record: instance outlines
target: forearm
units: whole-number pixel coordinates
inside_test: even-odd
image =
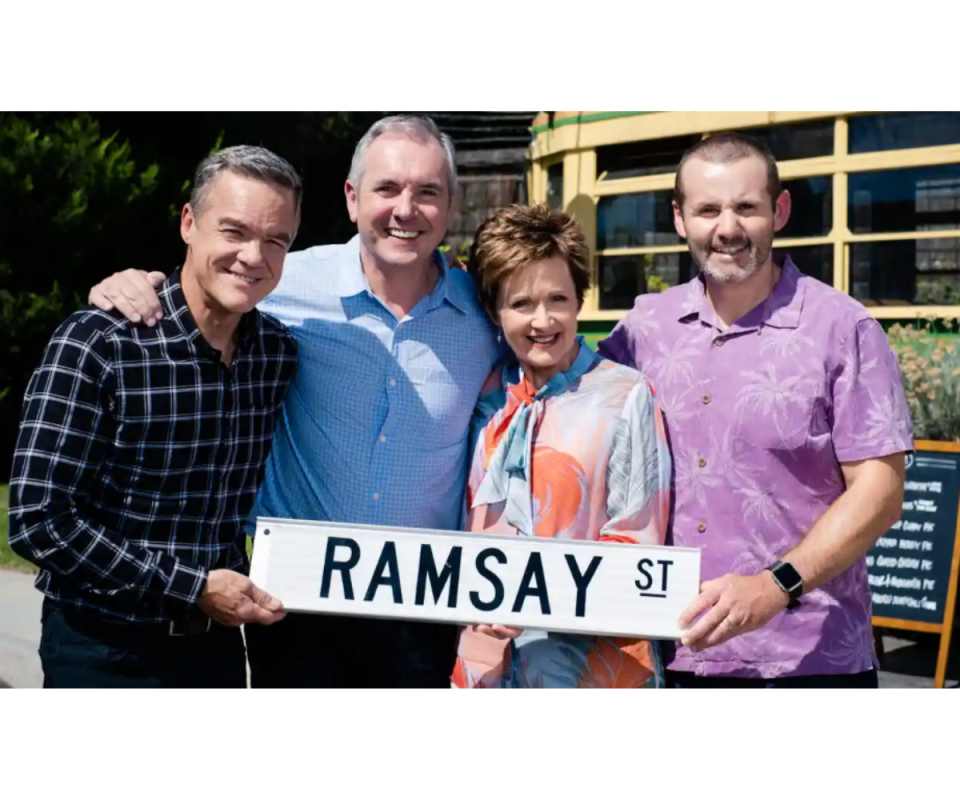
[[[903,481],[878,468],[872,474],[864,475],[849,487],[818,521],[798,546],[780,557],[794,566],[803,578],[805,592],[818,588],[853,566],[900,517],[903,499]]]
[[[51,574],[105,590],[134,589],[140,597],[149,597],[172,609],[188,610],[194,607],[202,594],[207,578],[207,570],[182,558],[136,546],[117,533],[86,519],[71,506],[52,499],[49,490],[36,490],[15,478],[11,484],[9,538],[11,550]],[[39,491],[46,497],[30,497]]]

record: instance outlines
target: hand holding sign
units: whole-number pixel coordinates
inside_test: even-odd
[[[681,639],[682,644],[697,652],[720,644],[734,637],[760,628],[786,607],[789,598],[778,586],[769,572],[765,571],[759,575],[747,576],[730,574],[701,583],[701,593],[680,617],[679,623],[684,629],[697,620],[684,634]]]

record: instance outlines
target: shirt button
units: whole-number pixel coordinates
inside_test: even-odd
[[[377,501],[379,498],[379,493],[375,492],[372,495],[372,500]]]
[[[697,527],[697,530],[701,533],[705,532],[706,528],[706,524],[704,522],[700,522]]]
[[[395,387],[396,385],[396,381],[394,378],[390,378],[389,381],[389,386],[391,387]]]
[[[701,468],[705,467],[707,463],[706,459],[702,457],[698,458],[698,463]]]
[[[702,399],[703,404],[709,404],[711,400],[711,399],[709,395],[704,395],[703,394]]]
[[[382,434],[379,438],[379,440],[382,444],[382,442],[386,442],[387,438],[387,436]]]
[[[725,341],[724,339],[717,338],[719,339],[714,340],[714,344],[718,347],[723,346],[723,345]]]

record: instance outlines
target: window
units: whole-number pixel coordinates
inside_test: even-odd
[[[960,164],[850,174],[848,180],[849,207],[848,212],[848,223],[851,231],[856,234],[917,231],[960,228]]]
[[[598,250],[618,248],[662,246],[682,243],[674,228],[671,191],[619,195],[601,198],[597,208]]]
[[[834,155],[834,134],[835,122],[833,117],[809,122],[742,129],[741,132],[762,142],[770,149],[777,161],[784,161]]]
[[[646,293],[659,291],[688,281],[695,272],[689,252],[599,257],[599,309],[625,310],[632,307],[637,296]]]
[[[832,200],[832,176],[820,176],[782,182],[782,187],[790,192],[792,204],[790,217],[787,224],[777,235],[781,238],[817,237],[829,235],[832,228],[833,205]]]
[[[564,166],[562,161],[547,168],[547,204],[550,208],[559,209],[563,209],[563,174]]]
[[[816,279],[828,285],[832,286],[834,282],[834,247],[830,245],[804,246],[778,249],[775,242],[774,248],[776,253],[788,254],[793,262],[800,272]]]
[[[850,245],[851,278],[851,294],[866,305],[950,305],[960,303],[960,239],[956,238],[870,242],[854,243]]]
[[[960,112],[904,112],[852,116],[849,120],[849,152],[853,154],[867,152],[928,147],[960,143]]]
[[[677,137],[633,142],[596,148],[597,176],[604,176],[603,180],[612,180],[650,175],[674,173],[685,151],[702,139],[700,135]]]

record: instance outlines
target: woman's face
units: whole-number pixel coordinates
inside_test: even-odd
[[[575,288],[568,264],[560,256],[531,263],[511,275],[500,288],[499,301],[499,319],[506,340],[518,359],[526,375],[537,389],[557,373],[569,369],[576,357],[577,314],[579,310]]]

